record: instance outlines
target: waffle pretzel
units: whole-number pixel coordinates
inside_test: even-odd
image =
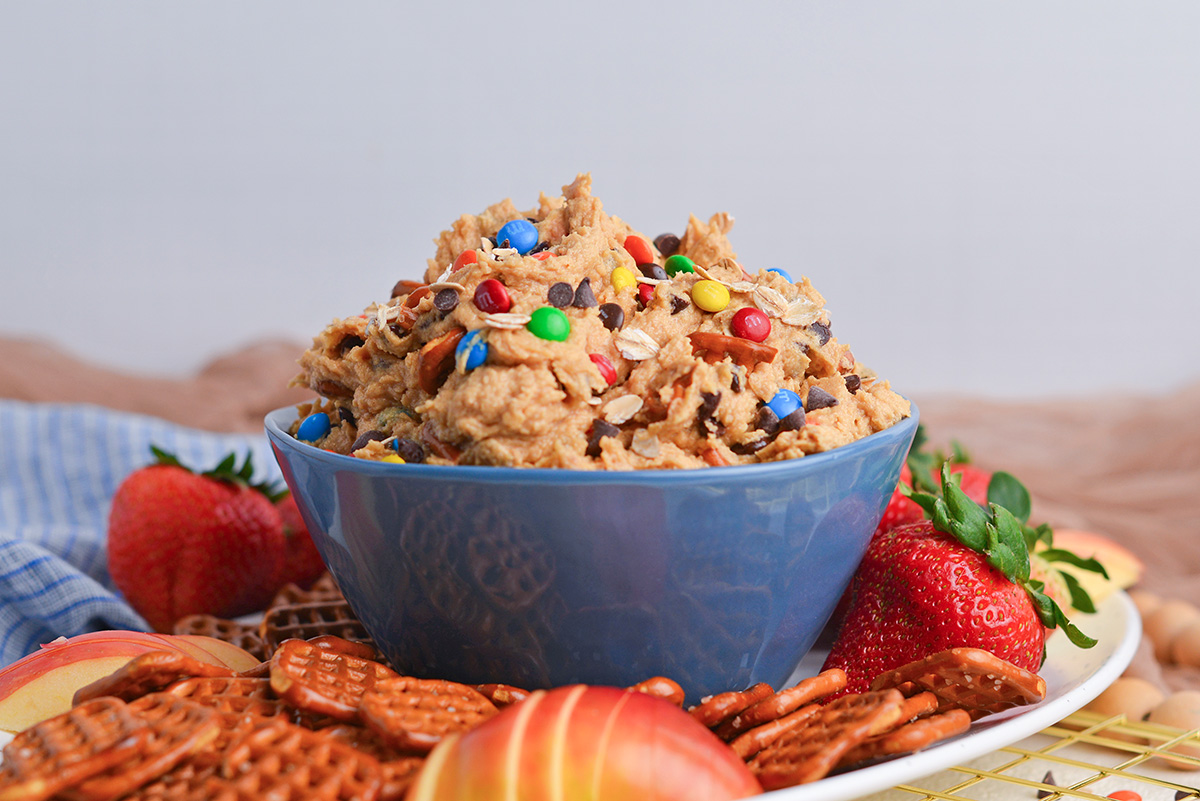
[[[476,685],[475,688],[498,708],[502,708],[527,699],[531,695],[530,691],[510,685],[493,683]]]
[[[273,654],[270,664],[270,684],[273,691],[283,700],[303,711],[343,721],[357,720],[360,700],[365,692],[379,680],[398,677],[396,673],[380,663],[318,646],[303,640],[286,640]]]
[[[748,764],[766,791],[806,783],[822,778],[836,766],[844,754],[871,736],[887,730],[899,720],[904,704],[904,697],[896,689],[842,696],[808,714],[796,725],[784,732],[751,759]]]
[[[382,740],[372,729],[348,724],[339,724],[321,730],[321,734],[349,745],[373,757],[379,762],[381,773],[379,801],[403,801],[408,789],[425,761],[424,755],[410,753],[392,747]]]
[[[380,680],[365,691],[360,702],[360,713],[364,722],[392,747],[426,753],[450,734],[468,730],[498,713],[494,704],[472,687],[450,681],[404,677]]]
[[[669,678],[661,676],[655,676],[637,683],[628,688],[631,691],[638,692],[660,698],[676,706],[682,707],[685,700],[685,692],[677,682]]]
[[[147,724],[149,734],[143,747],[137,753],[97,774],[61,791],[60,796],[71,801],[115,801],[143,785],[165,774],[186,758],[202,750],[216,740],[220,732],[220,724],[216,712],[180,697],[164,693],[151,693],[128,704],[129,710]]]
[[[262,662],[268,657],[263,642],[256,625],[248,625],[206,614],[192,614],[179,619],[173,626],[173,633],[177,635],[194,635],[211,637],[234,645],[243,649]]]
[[[163,650],[140,654],[109,675],[101,678],[77,690],[73,699],[74,705],[103,696],[113,696],[129,701],[163,689],[179,679],[189,677],[230,677],[235,674],[229,668],[198,660],[179,652]]]
[[[969,713],[961,709],[952,709],[908,722],[896,729],[870,738],[846,752],[837,765],[839,769],[848,769],[854,766],[888,757],[915,752],[932,744],[967,731],[972,723]]]
[[[1018,667],[984,650],[975,648],[955,648],[934,654],[878,676],[871,684],[871,690],[895,688],[910,682],[914,688],[932,691],[939,699],[939,711],[955,708],[964,709],[975,719],[1013,707],[1042,701],[1046,693],[1046,681],[1036,674]]]
[[[148,724],[134,714],[121,699],[110,697],[101,697],[76,706],[66,712],[43,721],[19,733],[3,748],[3,763],[0,767],[0,801],[44,801],[62,790],[98,774],[140,752],[149,736]]]
[[[373,644],[370,636],[345,599],[318,600],[274,606],[266,612],[260,624],[260,632],[266,650],[273,654],[283,641],[290,639],[308,640],[323,635],[332,635],[346,641]]]

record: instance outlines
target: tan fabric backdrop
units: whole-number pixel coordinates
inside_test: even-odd
[[[1163,596],[1184,598],[1200,605],[1200,382],[1171,391],[1015,402],[964,397],[915,397],[932,443],[944,446],[956,438],[982,467],[1007,470],[1020,478],[1034,494],[1034,517],[1060,527],[1082,528],[1104,533],[1131,548],[1147,565],[1142,585]],[[82,402],[153,415],[202,429],[245,432],[262,431],[262,417],[270,410],[311,397],[304,391],[287,387],[304,344],[268,341],[218,359],[191,377],[172,379],[131,375],[99,367],[35,342],[0,339],[0,397],[32,401]],[[1170,684],[1200,686],[1200,671],[1171,671]],[[1141,659],[1139,670],[1154,672],[1157,668]]]

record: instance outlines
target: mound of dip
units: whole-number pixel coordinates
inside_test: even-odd
[[[321,398],[302,406],[293,434],[323,449],[370,459],[429,463],[623,470],[725,466],[796,458],[841,446],[886,428],[909,414],[909,403],[862,365],[833,332],[823,299],[806,277],[794,282],[784,270],[761,269],[752,274],[738,261],[728,239],[732,217],[717,213],[706,223],[691,217],[682,236],[667,234],[651,239],[605,211],[591,192],[591,176],[581,174],[555,199],[542,195],[536,208],[521,212],[507,199],[475,215],[464,215],[438,237],[422,282],[400,280],[388,300],[325,327],[299,361],[303,372],[292,383],[312,388]]]

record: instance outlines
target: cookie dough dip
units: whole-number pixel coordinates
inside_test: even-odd
[[[681,236],[647,237],[605,212],[582,174],[557,197],[541,196],[535,209],[520,211],[507,199],[474,216],[464,215],[438,237],[422,282],[400,281],[389,299],[325,327],[299,361],[303,372],[294,380],[322,397],[302,407],[292,434],[321,448],[368,459],[430,463],[622,470],[723,466],[797,458],[841,446],[891,426],[909,414],[909,404],[862,364],[833,333],[823,299],[806,277],[794,282],[782,268],[751,271],[739,263],[727,237],[733,218],[717,213],[705,223],[692,216]]]

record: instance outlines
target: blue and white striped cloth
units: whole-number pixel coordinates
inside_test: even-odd
[[[155,418],[118,412],[91,405],[37,404],[0,399],[0,668],[56,638],[104,628],[149,630],[147,624],[119,596],[109,580],[106,563],[107,520],[112,496],[123,479],[132,471],[153,461],[151,444],[177,455],[185,465],[209,470],[231,451],[238,453],[240,462],[249,449],[257,476],[275,480],[281,477],[265,435],[230,435],[193,430]]]

